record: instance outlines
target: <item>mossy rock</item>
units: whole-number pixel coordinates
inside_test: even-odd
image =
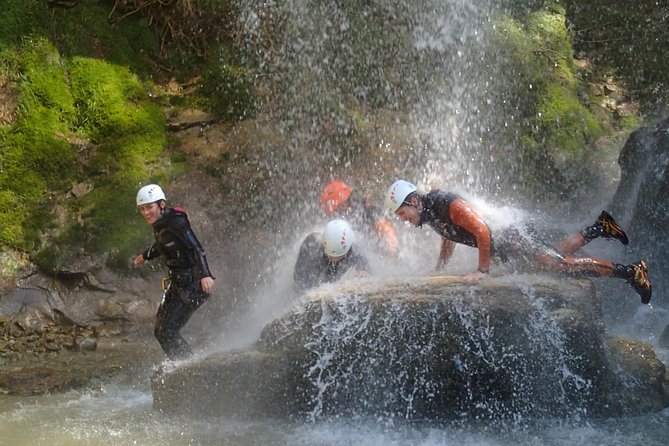
[[[120,250],[133,240],[139,244],[138,232],[126,216],[135,209],[121,204],[131,203],[137,186],[160,174],[165,167],[157,160],[167,144],[164,115],[161,108],[150,100],[147,91],[149,87],[127,68],[102,60],[78,56],[66,58],[46,39],[35,38],[24,41],[18,49],[16,82],[19,93],[16,122],[3,128],[0,134],[2,142],[0,185],[3,189],[0,199],[0,221],[3,227],[0,243],[32,252],[40,265],[52,269],[87,251],[94,254]],[[72,185],[90,178],[95,191],[83,197],[72,197],[67,194]],[[56,205],[69,211],[69,217],[55,225],[53,213]],[[73,141],[87,141],[84,149]]]

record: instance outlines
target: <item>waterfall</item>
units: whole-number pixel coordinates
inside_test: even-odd
[[[495,105],[507,79],[495,70],[497,56],[489,33],[498,12],[491,1],[445,0],[360,2],[348,1],[320,3],[303,0],[245,5],[241,18],[246,34],[246,48],[260,63],[264,89],[269,93],[263,105],[267,118],[275,122],[284,139],[264,148],[263,167],[278,185],[269,194],[294,190],[309,199],[294,204],[308,215],[316,213],[315,205],[322,186],[333,177],[343,178],[378,202],[391,181],[402,176],[426,186],[452,184],[490,193],[496,192],[500,176],[495,162],[508,164],[508,156],[500,146],[492,152],[488,142],[494,138],[492,128],[504,128],[504,121],[514,117],[501,115]]]

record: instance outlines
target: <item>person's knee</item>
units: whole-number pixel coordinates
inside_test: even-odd
[[[154,331],[154,335],[159,341],[164,340],[168,340],[176,336],[179,333],[175,330],[171,329],[167,325],[163,324],[156,324]]]

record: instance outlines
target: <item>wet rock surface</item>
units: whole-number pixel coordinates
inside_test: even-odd
[[[259,340],[247,349],[216,353],[196,363],[178,365],[159,370],[152,380],[154,407],[167,412],[203,416],[212,415],[292,417],[379,415],[415,418],[496,420],[552,416],[615,416],[660,411],[665,405],[665,368],[648,343],[607,336],[601,314],[601,302],[590,281],[564,280],[529,275],[521,278],[488,278],[475,284],[466,284],[458,277],[433,277],[379,284],[349,285],[308,294],[295,308],[266,326]]]
[[[669,193],[669,118],[665,118],[653,126],[641,128],[631,134],[620,154],[618,162],[622,172],[620,184],[611,202],[611,210],[618,215],[628,214],[630,221],[627,227],[627,233],[639,235],[629,249],[633,255],[646,260],[650,268],[653,285],[653,303],[665,307],[669,301],[667,294],[669,287],[669,258],[666,254],[669,247],[667,232],[669,225],[669,201],[667,197]]]
[[[135,341],[107,339],[99,343],[97,350],[84,352],[66,351],[55,354],[29,354],[18,360],[1,360],[0,365],[0,393],[15,395],[33,395],[88,388],[95,389],[108,382],[133,384],[142,381],[147,382],[152,371],[163,359],[162,351],[151,343],[151,340]]]
[[[33,395],[63,391],[76,388],[94,388],[107,379],[120,381],[138,379],[165,358],[152,334],[159,294],[155,292],[154,280],[137,277],[122,278],[111,275],[102,269],[97,275],[81,272],[62,273],[55,277],[34,274],[18,282],[16,286],[0,296],[0,394]]]
[[[165,358],[154,338],[139,332],[131,336],[100,336],[95,328],[72,325],[62,325],[52,324],[36,328],[27,329],[16,320],[6,316],[0,316],[0,394],[23,395],[32,395],[56,392],[79,388],[95,388],[105,381],[132,382],[142,378],[147,379],[154,367]]]

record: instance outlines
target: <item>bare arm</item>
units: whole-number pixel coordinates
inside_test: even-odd
[[[392,225],[387,219],[383,218],[376,221],[375,228],[376,232],[380,240],[385,257],[392,259],[396,259],[398,255],[398,245],[399,245],[396,234]]]
[[[453,223],[465,229],[469,232],[473,234],[476,239],[479,258],[477,276],[488,273],[490,267],[491,253],[491,236],[489,228],[480,215],[463,200],[457,199],[451,203],[449,210],[449,215]]]
[[[456,247],[456,243],[452,241],[442,237],[442,240],[436,269],[439,270],[446,266],[452,255]]]

